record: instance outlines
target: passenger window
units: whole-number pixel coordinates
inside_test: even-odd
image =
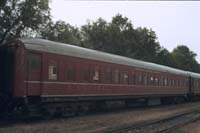
[[[163,77],[161,77],[160,80],[160,86],[164,85],[163,84]]]
[[[178,82],[179,81],[175,80],[175,87],[179,86],[178,85]]]
[[[132,73],[132,83],[135,84],[135,75],[136,74]]]
[[[188,87],[189,85],[188,80],[185,81],[185,86]]]
[[[106,83],[110,83],[111,81],[112,74],[110,68],[106,68],[105,73],[105,75]]]
[[[187,86],[186,83],[188,81],[184,81],[183,79],[183,86],[186,87]]]
[[[29,61],[29,69],[31,70],[35,70],[40,69],[41,63],[41,59],[39,55],[38,57],[38,54],[33,53],[29,53],[29,58],[28,56],[29,60],[28,63]]]
[[[185,87],[185,83],[183,79],[182,84],[182,86]]]
[[[114,83],[119,83],[119,70],[115,69],[117,70],[114,70],[113,77]]]
[[[157,86],[159,84],[158,77],[155,77],[155,85]]]
[[[197,81],[195,81],[195,86],[197,89]]]
[[[82,72],[83,80],[85,81],[89,81],[89,70],[86,68],[84,68]]]
[[[53,65],[50,65],[49,68],[49,80],[57,80],[57,67]]]
[[[123,73],[123,82],[124,84],[128,84],[128,82],[129,78],[128,73]]]
[[[144,85],[147,85],[148,82],[147,75],[142,76],[145,78],[143,78],[144,80]]]
[[[141,73],[137,73],[136,77],[137,79],[137,84],[141,85],[142,83],[142,74]]]
[[[154,85],[154,77],[152,76],[150,76],[150,81],[151,85]]]
[[[147,84],[150,85],[151,85],[150,77],[152,76],[148,75],[147,78]]]
[[[169,81],[168,86],[171,86],[171,79],[168,79],[168,83]]]
[[[165,77],[162,77],[162,85],[165,86]]]
[[[167,86],[167,78],[165,78],[164,81],[164,86]]]
[[[175,85],[175,80],[173,78],[172,83],[173,88]]]
[[[183,87],[183,81],[180,81],[180,87]]]
[[[179,87],[182,87],[182,83],[180,79],[179,82]]]
[[[67,67],[66,76],[67,80],[74,80],[74,76],[73,67],[72,65],[68,65]]]
[[[99,68],[97,67],[95,67],[93,73],[93,80],[95,81],[99,81]]]

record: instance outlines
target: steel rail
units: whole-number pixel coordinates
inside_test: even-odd
[[[168,133],[181,127],[190,123],[192,123],[200,119],[200,117],[198,117],[193,119],[192,119],[186,122],[172,126],[163,130],[159,131],[161,133]]]
[[[130,131],[131,132],[132,130],[141,129],[149,126],[154,125],[176,119],[187,115],[195,113],[200,113],[200,110],[196,109],[192,110],[179,113],[176,113],[174,114],[163,118],[151,120],[144,121],[127,126],[121,127],[117,128],[119,129],[114,128],[116,129],[112,129],[110,130],[104,132],[106,133],[122,133]],[[182,125],[188,124],[186,123],[182,123],[184,124],[174,126],[167,128],[164,129],[157,132],[166,133],[167,133],[175,129],[176,129]],[[195,118],[194,120],[190,121],[187,122],[189,123],[196,120]]]

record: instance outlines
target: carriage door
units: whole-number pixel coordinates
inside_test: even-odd
[[[41,91],[41,65],[42,67],[41,62],[41,54],[35,53],[33,52],[29,52],[28,57],[28,68],[27,66],[28,71],[27,75],[28,79],[27,84],[27,95],[30,96],[36,96],[40,95]]]

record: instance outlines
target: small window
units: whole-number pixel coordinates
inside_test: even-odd
[[[185,87],[186,87],[184,79],[182,82],[182,86]]]
[[[179,87],[179,80],[177,80],[177,87]]]
[[[177,87],[177,80],[175,80],[175,85],[173,86]]]
[[[163,84],[163,77],[161,77],[160,80],[160,86],[164,85]]]
[[[155,85],[157,86],[159,83],[158,77],[155,77]]]
[[[142,76],[145,78],[143,78],[144,80],[144,85],[147,85],[148,82],[147,75]]]
[[[83,76],[83,80],[85,81],[89,81],[89,70],[85,68],[84,70],[83,68],[83,74],[82,72]]]
[[[197,81],[195,81],[195,88],[197,88]]]
[[[135,84],[135,75],[136,74],[132,73],[132,84]]]
[[[183,79],[182,84],[182,86],[185,87],[185,81]]]
[[[124,84],[128,84],[129,80],[129,78],[128,73],[123,73],[123,82]]]
[[[187,79],[185,82],[185,86],[188,87],[189,85],[189,83]]]
[[[119,70],[115,69],[117,70],[114,70],[113,77],[114,83],[119,83]]]
[[[165,77],[162,77],[162,86],[165,86]]]
[[[184,87],[187,87],[187,81],[185,79],[184,83]]]
[[[175,80],[173,78],[172,83],[173,88],[175,85]]]
[[[167,78],[164,78],[164,86],[165,86],[169,85],[167,84],[168,82],[167,83]]]
[[[179,82],[179,87],[182,87],[182,83],[180,79]]]
[[[171,86],[171,79],[168,79],[168,83],[169,81],[168,86]]]
[[[110,68],[106,68],[105,71],[105,77],[106,83],[110,83],[111,82],[112,72],[111,74],[111,69]]]
[[[97,67],[96,66],[93,72],[93,80],[95,81],[99,81],[99,68]]]
[[[70,65],[67,66],[66,75],[66,79],[69,80],[74,80],[74,74],[73,67]]]
[[[31,70],[35,70],[40,69],[41,63],[41,57],[37,54],[33,53],[29,53],[29,69]]]
[[[140,73],[138,73],[136,74],[137,84],[141,85],[142,83],[142,74]]]
[[[57,80],[57,67],[53,65],[50,65],[49,68],[49,80]]]
[[[152,76],[150,76],[150,84],[153,85],[154,85],[154,77]]]

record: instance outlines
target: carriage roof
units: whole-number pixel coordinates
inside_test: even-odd
[[[166,66],[161,65],[153,63],[142,61],[121,56],[107,53],[99,51],[81,47],[69,44],[67,44],[51,41],[43,39],[29,38],[21,38],[17,40],[19,40],[24,43],[26,49],[34,50],[44,52],[53,53],[57,54],[70,56],[84,58],[88,59],[95,60],[112,63],[124,65],[132,66],[140,68],[144,68],[146,69],[164,72],[175,74],[183,75],[187,76],[190,75],[193,77],[200,78],[200,74],[189,72],[173,68]]]

